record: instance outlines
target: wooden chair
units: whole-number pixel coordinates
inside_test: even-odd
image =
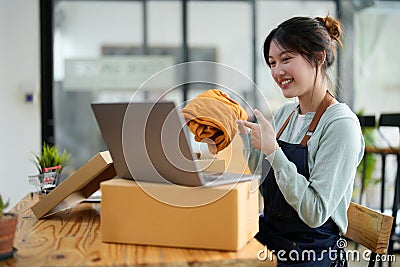
[[[345,237],[354,241],[372,251],[368,266],[374,266],[375,264],[377,254],[386,254],[390,238],[393,221],[393,217],[389,216],[366,207],[352,202],[349,207],[347,214],[348,218],[348,228]]]
[[[374,115],[367,115],[361,116],[363,115],[357,115],[357,116],[359,120],[361,128],[362,127],[375,127],[376,125],[376,119]]]

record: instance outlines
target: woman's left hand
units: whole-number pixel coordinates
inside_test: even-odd
[[[239,122],[244,124],[243,125],[251,129],[251,136],[253,147],[254,147],[262,151],[265,155],[269,155],[273,152],[279,147],[276,140],[276,135],[274,130],[271,124],[262,114],[259,110],[255,109],[254,113],[259,123],[254,123],[246,121]]]

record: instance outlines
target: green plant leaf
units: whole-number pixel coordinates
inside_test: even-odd
[[[64,149],[60,156],[56,146],[54,146],[44,143],[42,147],[42,151],[41,154],[35,153],[34,156],[34,162],[39,172],[39,173],[43,173],[43,169],[60,165],[61,169],[57,172],[61,173],[62,169],[68,164],[70,160],[71,154]]]
[[[9,206],[9,200],[6,201],[8,202],[4,202],[0,194],[0,217],[4,216],[3,215],[3,211]]]

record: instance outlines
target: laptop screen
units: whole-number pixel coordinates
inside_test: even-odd
[[[184,120],[178,107],[172,102],[133,102],[131,103],[93,103],[92,107],[102,135],[113,159],[117,175],[124,178],[132,178],[138,181],[142,181],[162,183],[170,183],[189,186],[200,186],[204,184],[198,164],[193,160],[196,158],[192,151],[189,143]]]

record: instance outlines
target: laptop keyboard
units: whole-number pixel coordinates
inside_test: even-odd
[[[210,182],[215,181],[221,179],[221,180],[236,181],[234,182],[249,180],[253,178],[253,175],[245,174],[231,173],[227,172],[221,173],[223,172],[203,172],[203,177],[206,182]]]

